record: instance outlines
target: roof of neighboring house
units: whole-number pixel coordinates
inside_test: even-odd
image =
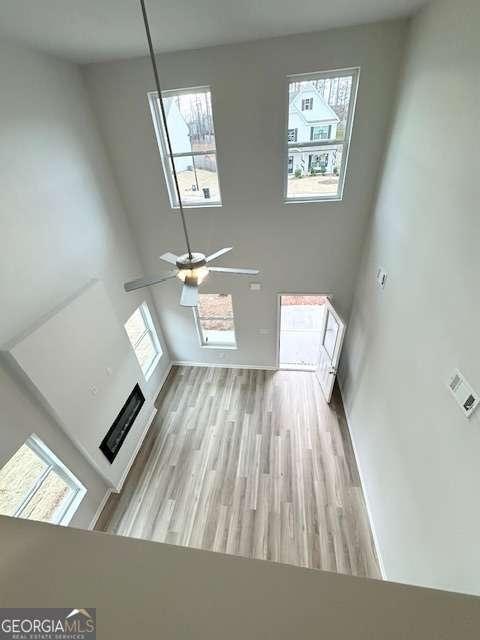
[[[291,94],[289,100],[289,106],[290,112],[294,111],[304,119],[307,123],[322,122],[339,122],[339,118],[333,109],[329,106],[320,93],[315,87],[309,85],[308,89],[301,89]],[[297,98],[302,99],[302,95],[306,93],[310,93],[313,91],[315,95],[315,99],[313,103],[313,110],[302,111],[297,105]]]

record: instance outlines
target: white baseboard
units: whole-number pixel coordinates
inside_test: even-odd
[[[113,489],[108,488],[106,492],[95,513],[89,525],[89,531],[94,529],[99,518],[110,496],[113,492]]]
[[[337,375],[337,379],[341,395],[347,424],[352,444],[353,451],[360,479],[370,525],[377,555],[382,579],[388,580],[387,574],[385,568],[381,553],[377,534],[376,534],[374,522],[372,515],[368,493],[366,490],[366,485],[362,468],[358,454],[354,436],[351,426],[351,420],[344,400],[344,396],[341,382],[339,377]]]
[[[221,368],[244,369],[265,370],[274,371],[278,370],[276,366],[268,365],[235,364],[225,363],[207,363],[203,362],[183,361],[173,361],[171,365],[180,366],[200,367],[213,368]]]

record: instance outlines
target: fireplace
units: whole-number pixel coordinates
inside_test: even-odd
[[[112,464],[145,401],[145,397],[137,383],[105,437],[100,445],[100,449],[109,461]]]

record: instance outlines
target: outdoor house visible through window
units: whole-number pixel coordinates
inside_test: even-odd
[[[296,202],[342,200],[358,83],[359,68],[345,70],[288,76],[287,159],[285,165],[285,202]]]
[[[209,87],[200,87],[180,90],[163,92],[163,100],[170,139],[172,147],[173,157],[169,155],[157,92],[149,92],[149,100],[168,189],[171,206],[176,209],[179,205],[173,175],[172,162],[175,163],[183,207],[221,206],[221,198],[217,165],[217,158],[211,96]]]
[[[194,308],[194,312],[202,346],[208,346],[220,348],[224,347],[231,348],[236,347],[236,343],[232,299],[231,295],[223,294],[200,294],[198,307]]]
[[[86,492],[85,488],[74,476],[41,441],[38,437],[33,434],[27,440],[10,459],[0,471],[0,514],[4,515],[65,525],[69,523]]]
[[[146,303],[142,303],[124,325],[131,344],[134,350],[140,366],[145,377],[148,381],[162,355],[161,347],[158,338],[148,307]]]

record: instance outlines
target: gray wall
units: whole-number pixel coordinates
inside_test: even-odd
[[[480,266],[479,178],[479,55],[480,5],[477,0],[432,3],[415,21],[402,90],[352,314],[342,374],[344,397],[387,578],[480,593],[480,563],[478,491],[480,480],[480,414],[466,421],[446,388],[446,380],[457,366],[480,393],[480,362],[476,340],[480,324],[480,308],[477,295]],[[385,291],[375,287],[375,273],[380,264],[389,272]]]
[[[233,293],[238,346],[237,352],[200,348],[191,310],[178,307],[180,288],[175,280],[152,290],[172,356],[175,360],[274,366],[276,353],[277,292],[331,292],[341,313],[348,315],[367,217],[371,210],[374,188],[396,88],[407,24],[404,20],[347,29],[162,55],[158,58],[164,89],[203,85],[212,86],[223,208],[190,210],[187,215],[195,248],[206,252],[234,243],[234,251],[220,263],[227,265],[261,268],[262,292],[250,292],[248,278],[212,275],[201,291]],[[169,268],[157,259],[164,251],[184,252],[178,215],[170,209],[146,96],[154,87],[150,62],[145,58],[87,66],[85,72],[90,92],[147,270],[154,273]],[[361,66],[358,104],[353,133],[344,202],[332,204],[283,204],[284,143],[286,134],[286,74]],[[130,275],[136,277],[142,272],[133,268]]]
[[[92,278],[103,279],[118,318],[123,323],[143,299],[150,301],[149,294],[127,295],[122,291],[122,283],[131,273],[141,270],[125,214],[110,171],[78,68],[55,59],[2,41],[0,45],[0,83],[3,89],[0,104],[0,228],[2,248],[0,252],[0,295],[2,310],[0,329],[0,345],[6,345]],[[26,391],[7,369],[2,368],[0,390],[0,466],[4,464],[31,432],[36,432],[85,484],[89,492],[72,522],[87,526],[106,488],[96,473],[79,455],[55,423],[43,411],[34,399],[27,399]],[[149,393],[154,392],[168,363],[168,354],[149,382]]]

